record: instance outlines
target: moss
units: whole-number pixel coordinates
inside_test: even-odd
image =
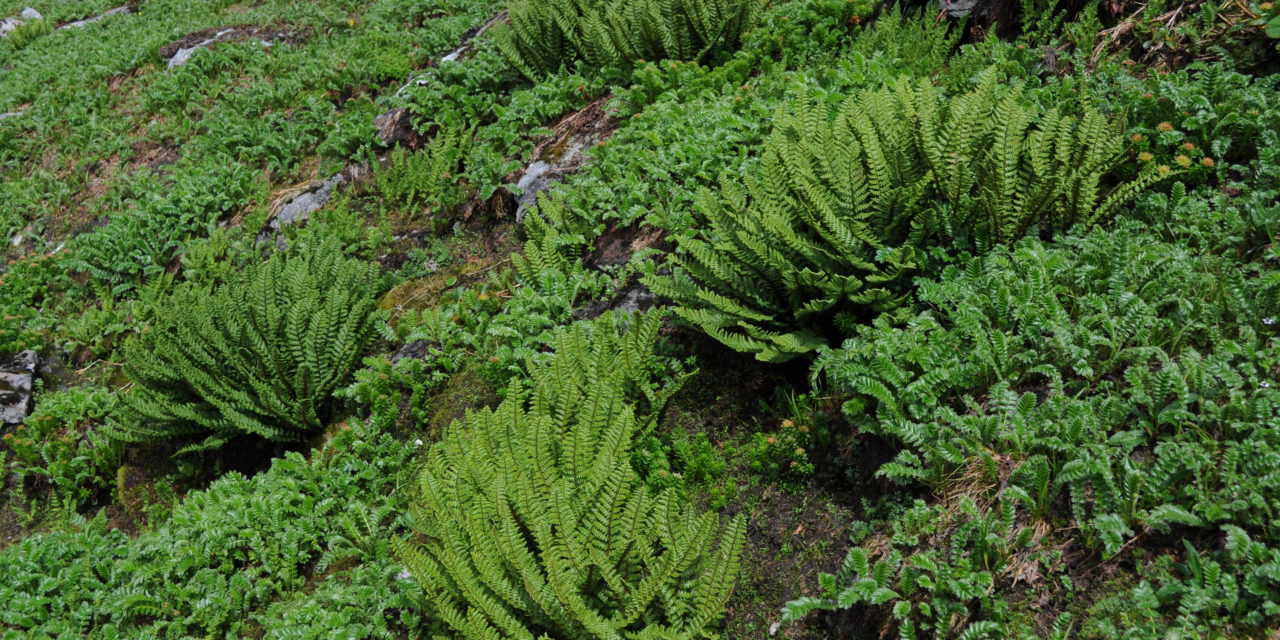
[[[479,366],[472,364],[451,377],[432,397],[430,402],[431,412],[427,426],[428,432],[434,439],[451,423],[465,416],[467,412],[495,405],[498,401],[497,391],[492,381],[483,376]]]
[[[454,268],[420,278],[407,281],[395,287],[382,296],[378,303],[380,309],[391,311],[394,317],[404,310],[419,310],[429,308],[438,304],[444,292],[451,287],[457,285],[471,275],[483,271],[495,263],[491,258],[458,263]]]
[[[154,479],[134,465],[124,464],[117,469],[116,478],[116,488],[119,498],[119,503],[133,520],[145,520],[145,507],[158,498],[154,486]]]

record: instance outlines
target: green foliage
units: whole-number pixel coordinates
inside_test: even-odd
[[[969,640],[1032,636],[1011,633],[1011,629],[990,619],[1003,617],[1006,604],[990,596],[996,575],[1005,569],[1012,549],[1021,540],[1029,539],[1030,530],[1016,526],[1012,509],[981,510],[973,498],[963,497],[958,500],[953,512],[918,500],[892,521],[888,549],[877,558],[861,545],[850,549],[838,573],[819,575],[822,596],[802,598],[788,603],[783,610],[784,620],[796,620],[816,610],[837,610],[858,607],[881,607],[889,609],[900,639],[957,637]],[[985,619],[970,621],[975,611]]]
[[[1199,167],[1204,157],[1213,160],[1212,170],[1187,176],[1197,182],[1215,182],[1230,178],[1242,178],[1275,170],[1274,149],[1280,127],[1280,108],[1274,101],[1274,82],[1233,71],[1220,63],[1196,63],[1178,71],[1141,80],[1116,72],[1090,79],[1090,90],[1095,92],[1097,104],[1111,103],[1131,110],[1132,132],[1145,137],[1138,150],[1153,152],[1156,161],[1177,167],[1176,156],[1185,153]]]
[[[370,409],[369,422],[378,428],[390,431],[394,428],[410,425],[426,425],[429,421],[429,393],[447,377],[446,372],[432,366],[428,358],[405,357],[394,359],[379,357],[368,357],[364,362],[366,366],[355,372],[353,384],[336,392],[340,397],[352,399]]]
[[[391,513],[402,509],[393,489],[412,472],[410,448],[359,423],[339,433],[310,462],[293,452],[252,478],[231,472],[204,491],[188,493],[164,523],[133,538],[107,527],[105,515],[77,522],[69,530],[31,536],[0,552],[0,615],[9,633],[29,637],[111,637],[134,638],[244,637],[264,628],[268,637],[332,638],[336,632],[391,639],[398,628],[417,628],[423,623],[412,603],[421,594],[412,581],[394,579],[400,568],[383,542],[404,526]]]
[[[612,323],[598,322],[590,332],[580,323],[560,334],[554,357],[529,369],[529,380],[514,383],[499,408],[477,412],[455,424],[429,453],[413,504],[415,539],[401,539],[396,545],[407,566],[425,589],[428,614],[445,622],[458,637],[700,638],[721,614],[734,582],[745,524],[739,517],[718,533],[718,517],[681,504],[673,491],[650,492],[629,464],[632,442],[651,428],[654,414],[673,389],[653,380],[653,344],[660,321],[656,314],[635,321],[625,335],[617,338]]]
[[[590,271],[579,262],[571,262],[562,255],[561,237],[551,231],[537,214],[525,217],[530,237],[523,250],[510,258],[516,268],[492,271],[488,274],[468,277],[475,284],[460,286],[457,279],[444,281],[447,286],[438,303],[419,310],[408,310],[398,318],[396,335],[403,343],[424,340],[435,345],[430,356],[433,366],[448,372],[457,372],[468,361],[478,361],[486,376],[501,386],[521,371],[521,365],[528,359],[537,359],[550,343],[557,327],[571,323],[577,306],[588,300],[601,299],[617,287],[606,273]],[[549,212],[558,210],[552,199],[545,199],[539,210]]]
[[[377,191],[386,199],[401,207],[423,209],[433,212],[445,212],[463,202],[467,194],[457,183],[463,151],[469,146],[474,135],[474,131],[443,131],[437,133],[423,150],[411,153],[403,147],[397,147],[389,153],[387,167],[375,169],[375,182]]]
[[[696,238],[682,239],[671,276],[651,275],[645,280],[655,291],[678,302],[677,314],[726,344],[766,361],[784,361],[826,344],[832,323],[843,329],[899,308],[906,299],[906,276],[917,267],[916,248],[940,244],[980,250],[1017,239],[1034,227],[1047,236],[1079,223],[1087,227],[1107,218],[1159,177],[1154,170],[1113,188],[1107,181],[1123,147],[1123,137],[1100,113],[1086,108],[1079,119],[1052,111],[1042,114],[1023,102],[1019,88],[997,92],[995,71],[987,71],[977,90],[949,99],[927,82],[912,83],[905,79],[888,88],[864,92],[843,102],[835,119],[828,118],[825,105],[797,105],[778,113],[758,174],[749,178],[745,192],[727,181],[718,196],[704,192],[701,205],[710,227]]]
[[[126,346],[126,373],[137,387],[124,398],[131,413],[113,429],[116,436],[129,442],[206,434],[205,439],[187,450],[216,448],[238,434],[251,434],[278,441],[301,440],[324,426],[334,410],[333,390],[346,381],[372,335],[374,315],[373,266],[344,256],[333,241],[320,241],[296,250],[301,255],[275,255],[265,263],[248,271],[242,281],[210,289],[191,287],[177,291],[168,304],[173,313]]]
[[[0,300],[0,353],[10,353],[43,346],[46,339],[44,331],[49,328],[52,312],[57,300],[56,294],[70,287],[71,281],[66,266],[66,253],[37,255],[16,259],[1,268],[0,283],[5,295]]]
[[[750,465],[753,470],[767,477],[782,478],[812,474],[815,468],[810,456],[816,440],[812,427],[806,424],[798,424],[790,419],[784,419],[777,430],[766,432],[756,432],[751,437],[751,441],[743,447]]]
[[[631,465],[652,491],[671,489],[679,491],[683,499],[691,499],[693,495],[706,494],[709,498],[709,505],[714,509],[724,508],[733,492],[733,487],[725,483],[728,464],[723,451],[713,444],[705,433],[690,435],[682,431],[675,431],[670,434],[663,434],[669,443],[656,435],[648,435],[638,438],[632,452]]]
[[[548,0],[521,0],[508,8],[509,24],[495,26],[494,36],[501,50],[514,67],[531,79],[539,79],[578,59],[595,67],[626,66],[638,60],[700,60],[715,50],[735,50],[744,33],[754,26],[762,6],[761,0],[644,0],[637,2],[623,2],[615,0],[573,0],[567,3]]]
[[[73,512],[94,500],[103,501],[108,496],[115,472],[121,460],[122,448],[103,435],[99,428],[116,409],[118,397],[105,388],[85,386],[54,392],[41,392],[36,395],[32,414],[3,437],[3,442],[11,452],[12,466],[6,470],[15,474],[15,479],[21,486],[38,486],[45,483],[52,489],[48,496],[28,496],[32,498],[47,498],[50,503]],[[40,479],[36,482],[23,483],[28,478]]]
[[[1110,104],[1130,110],[1134,123],[1130,130],[1140,161],[1177,168],[1179,185],[1140,197],[1131,215],[1159,230],[1164,238],[1215,252],[1234,254],[1248,260],[1257,260],[1280,234],[1280,150],[1280,108],[1274,103],[1274,88],[1269,82],[1230,70],[1222,65],[1196,63],[1183,70],[1144,80],[1133,79],[1122,73],[1101,74],[1090,80],[1099,104]]]
[[[887,437],[903,449],[877,473],[900,482],[923,482],[943,493],[961,472],[973,473],[988,487],[1003,483],[999,505],[970,511],[974,522],[995,516],[1008,523],[1042,518],[1077,528],[1080,542],[1109,558],[1141,533],[1193,528],[1242,527],[1257,533],[1263,545],[1280,540],[1270,498],[1280,487],[1280,481],[1271,470],[1280,460],[1280,396],[1272,386],[1280,341],[1268,316],[1277,278],[1246,278],[1233,263],[1166,244],[1128,227],[1115,232],[1065,238],[1057,247],[1033,239],[948,270],[939,281],[920,284],[920,300],[931,306],[897,329],[880,322],[820,359],[818,366],[835,389],[852,394],[843,411],[856,429]],[[1269,591],[1245,589],[1223,610],[1249,626],[1266,625],[1275,613],[1246,618],[1235,616],[1249,610],[1268,611]],[[1180,587],[1168,586],[1167,597],[1150,602],[1145,614],[1153,620],[1177,613]],[[903,637],[924,624],[928,609],[892,610]],[[985,600],[956,599],[976,619],[1004,623]],[[951,547],[965,554],[977,553],[981,540],[951,539]],[[1231,578],[1237,582],[1270,560],[1260,559]],[[1025,533],[1007,527],[1000,539],[1021,540]],[[1012,473],[999,471],[1001,464],[1012,464]]]
[[[1084,638],[1111,638],[1121,634],[1137,638],[1166,638],[1176,634],[1185,637],[1220,637],[1224,629],[1246,633],[1274,628],[1280,617],[1280,549],[1253,539],[1243,528],[1225,524],[1220,530],[1225,541],[1214,549],[1202,552],[1183,539],[1184,560],[1180,563],[1171,555],[1162,556],[1151,563],[1142,580],[1127,593],[1106,600],[1094,609],[1095,616],[1083,623],[1080,636]]]
[[[37,19],[18,26],[7,34],[0,42],[6,44],[14,50],[19,50],[23,49],[36,39],[54,32],[55,24],[45,19]]]
[[[164,189],[156,189],[130,202],[132,207],[111,220],[103,228],[77,236],[74,242],[73,266],[112,288],[113,293],[123,293],[164,272],[190,237],[209,233],[219,218],[235,210],[252,191],[254,175],[244,167],[213,162],[201,167],[201,172],[185,173],[173,184]]]
[[[413,534],[404,485],[448,417],[507,398],[512,405],[458,422],[441,449],[466,460],[477,484],[501,473],[509,488],[538,475],[519,452],[550,458],[563,490],[503,498],[574,526],[601,517],[590,486],[571,485],[573,433],[595,446],[633,415],[627,449],[599,463],[624,470],[617,491],[675,516],[613,537],[658,545],[626,558],[627,579],[570,580],[592,558],[572,536],[543,545],[519,529],[536,564],[453,545],[454,567],[563,578],[600,618],[620,615],[666,558],[703,543],[711,566],[733,549],[694,505],[732,506],[754,521],[749,583],[730,603],[736,637],[764,636],[761,612],[825,555],[829,535],[799,554],[766,546],[812,516],[844,474],[871,517],[846,564],[799,605],[832,610],[830,637],[1251,637],[1276,628],[1275,434],[1280,294],[1280,163],[1274,75],[1234,73],[1232,63],[1178,67],[1189,59],[1273,61],[1276,42],[1265,37],[1276,7],[1257,2],[1088,6],[1086,20],[1063,24],[1054,2],[1021,1],[1023,20],[981,36],[973,25],[860,0],[515,2],[512,30],[471,40],[462,56],[441,58],[508,3],[501,0],[148,0],[140,10],[77,29],[0,40],[0,113],[23,112],[0,122],[0,235],[7,249],[0,270],[0,353],[34,347],[50,364],[32,416],[0,446],[0,621],[10,637],[457,638],[392,552],[394,539],[437,550],[448,543]],[[245,479],[235,473],[189,495],[147,458],[161,449],[103,440],[105,422],[145,429],[117,372],[150,363],[146,348],[166,326],[223,326],[196,293],[227,300],[265,269],[257,237],[274,195],[376,152],[374,116],[405,106],[434,148],[414,155],[396,149],[371,190],[349,189],[281,236],[295,252],[328,237],[345,254],[404,268],[379,276],[370,265],[355,298],[400,282],[423,298],[367,329],[398,345],[392,357],[340,358],[332,393],[265,371],[250,376],[291,407],[317,391],[325,432],[262,412],[254,385],[219,383],[224,405],[318,445]],[[856,340],[821,357],[828,388],[799,391],[794,405],[763,387],[758,409],[735,393],[697,413],[659,413],[668,361],[658,358],[646,373],[554,352],[566,327],[633,285],[658,250],[637,251],[626,265],[589,269],[581,258],[631,232],[678,242],[735,239],[771,201],[788,214],[760,247],[796,233],[816,255],[842,255],[812,224],[833,176],[857,166],[880,204],[923,184],[916,211],[845,248],[870,268],[808,264],[896,298],[916,291],[911,270],[886,283],[863,282],[902,246],[927,278],[960,264],[875,322],[876,308],[843,301],[798,323],[795,310],[833,294],[820,286],[779,293],[748,324],[784,334],[809,329],[819,346],[852,334]],[[505,221],[471,217],[451,235],[449,211],[465,200],[489,201],[557,119],[606,95],[613,133],[525,219],[526,247],[504,261]],[[1072,221],[1036,213],[1007,194],[1072,181],[1091,151],[1111,158],[1096,185],[1081,177],[1082,200],[1098,205],[1130,178],[1169,167],[1179,181],[1120,207],[1121,233],[1014,245],[1022,235],[1059,236]],[[883,91],[897,106],[927,78],[938,104],[921,114],[918,101],[866,122],[886,152],[888,190],[876,185],[869,158],[846,158],[845,138],[823,137],[849,101],[904,75],[916,83]],[[156,52],[185,34],[255,24],[290,34],[268,48],[251,39],[202,49],[183,67],[167,68]],[[661,626],[698,623],[695,568],[614,637],[643,637],[646,616]],[[121,0],[8,0],[0,16],[31,4],[47,16],[40,29],[101,13]],[[467,542],[497,539],[498,501],[469,509],[487,520],[432,524]],[[695,204],[724,174],[736,183],[712,200],[733,223],[711,228]],[[517,618],[534,637],[609,637],[534,621],[532,598]],[[1037,168],[1035,155],[1072,146],[1101,124],[1107,138]],[[901,451],[875,485],[856,465],[880,459],[884,441]],[[783,106],[794,135],[767,151],[771,116]],[[1152,68],[1099,55],[1111,35]],[[1001,87],[959,119],[959,105],[991,78]],[[496,468],[466,449],[474,442],[511,452]],[[468,509],[503,487],[461,485]],[[1085,115],[1091,108],[1131,124],[1122,134]],[[1084,203],[1067,212],[1086,222],[1109,213]],[[847,401],[847,421],[824,421],[828,403]],[[758,368],[763,385],[799,372]],[[621,378],[654,384],[609,395]],[[296,315],[322,322],[326,313],[303,303]],[[587,426],[589,406],[616,413]],[[1021,32],[1022,43],[1000,42],[995,32]],[[236,358],[276,363],[249,348]],[[773,581],[766,606],[754,586]],[[941,134],[924,135],[930,112]],[[240,376],[221,364],[200,371]]]

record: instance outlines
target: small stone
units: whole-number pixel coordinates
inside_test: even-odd
[[[20,12],[19,17],[30,20],[38,20],[44,18],[35,8],[27,7]]]
[[[968,16],[979,4],[979,0],[939,0],[939,6],[947,17],[959,19]]]
[[[374,123],[377,128],[377,138],[384,146],[401,145],[411,149],[420,149],[424,142],[423,136],[414,128],[409,111],[403,108],[395,108],[376,117]]]
[[[31,397],[35,379],[40,360],[35,351],[29,350],[7,357],[0,357],[0,424],[17,424],[23,422],[31,411]]]
[[[286,248],[284,239],[280,232],[284,227],[306,222],[311,213],[323,207],[333,196],[337,187],[347,181],[346,175],[340,172],[325,180],[313,184],[282,204],[263,230],[259,233],[258,242],[265,242],[275,237],[277,246],[281,251]]]

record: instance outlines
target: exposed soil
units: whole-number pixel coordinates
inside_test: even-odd
[[[665,232],[659,228],[639,225],[634,225],[620,228],[612,224],[593,244],[593,249],[584,257],[584,263],[588,268],[597,269],[608,266],[624,265],[628,263],[636,252],[645,249],[667,250],[669,246],[664,237]]]
[[[130,160],[130,166],[133,171],[145,167],[157,173],[166,173],[165,167],[174,163],[181,157],[180,149],[173,145],[140,142],[134,143],[131,147],[135,153],[134,157]]]
[[[725,637],[740,640],[762,640],[772,637],[799,639],[825,638],[817,618],[784,627],[774,627],[786,602],[812,593],[818,587],[817,574],[837,569],[847,550],[850,523],[860,516],[860,495],[885,490],[868,481],[860,490],[847,480],[847,459],[834,449],[815,458],[817,469],[800,487],[784,486],[755,474],[739,460],[728,473],[738,490],[725,510],[727,514],[745,513],[747,518],[747,538],[738,586],[727,607]],[[764,364],[748,355],[737,353],[700,334],[678,330],[670,335],[672,342],[695,355],[700,371],[672,398],[664,414],[660,428],[706,434],[713,444],[726,449],[749,439],[753,433],[773,428],[783,417],[777,397],[783,390],[807,388],[807,362],[802,360],[781,366]]]

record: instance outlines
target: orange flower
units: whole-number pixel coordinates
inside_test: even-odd
[[[1172,131],[1174,127],[1170,122],[1164,121],[1166,122],[1160,122],[1156,127],[1159,131],[1166,132]]]
[[[1201,164],[1206,167],[1211,167],[1215,166],[1215,162],[1212,158],[1206,157],[1201,160]]]
[[[766,439],[766,442],[771,445],[778,443],[777,442],[777,438],[771,436]]]
[[[1144,138],[1141,134],[1136,133],[1131,136],[1131,141],[1135,143],[1137,143],[1141,142]]]
[[[1152,153],[1148,152],[1142,152],[1138,154],[1138,159],[1142,162],[1150,162],[1154,157]]]
[[[1182,146],[1183,150],[1191,151],[1195,149],[1195,145],[1193,143],[1189,142],[1185,142]]]
[[[1175,157],[1175,161],[1179,166],[1184,167],[1189,167],[1192,163],[1191,159],[1188,155],[1180,154]]]
[[[1157,169],[1158,173],[1162,176],[1167,175],[1171,172],[1171,168],[1166,165],[1160,165]]]

